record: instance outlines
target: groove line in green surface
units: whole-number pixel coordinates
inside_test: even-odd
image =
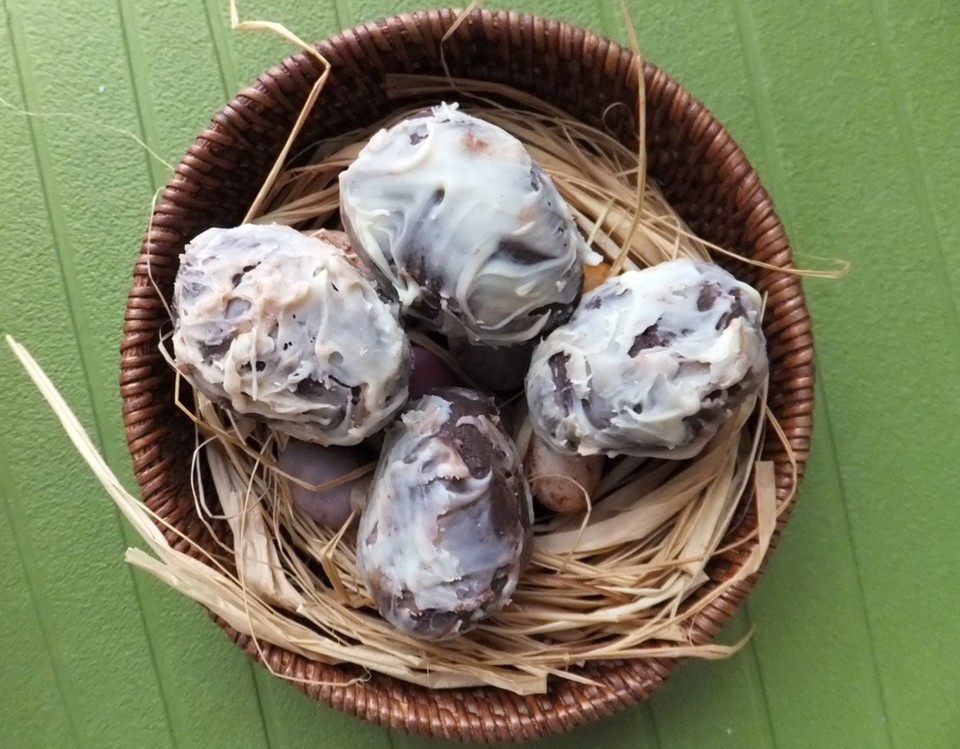
[[[117,9],[130,80],[134,95],[134,102],[138,119],[141,138],[154,150],[160,141],[156,124],[156,120],[152,105],[149,99],[149,88],[146,62],[144,58],[131,10],[127,8],[128,0],[117,0]],[[166,181],[167,176],[148,153],[145,154],[152,191],[158,190]]]
[[[349,0],[335,0],[332,4],[334,9],[335,17],[341,30],[355,26],[357,22],[354,16]]]
[[[634,708],[637,722],[645,722],[649,727],[655,742],[650,749],[661,749],[663,745],[661,737],[656,721],[653,709],[649,699],[643,699]]]
[[[240,87],[239,78],[234,62],[231,48],[226,36],[229,31],[224,28],[218,8],[220,4],[215,0],[204,0],[204,10],[210,36],[218,65],[225,101],[234,95]]]
[[[12,494],[6,460],[0,468],[0,495],[3,499],[4,511],[27,589],[27,593],[36,618],[40,638],[50,663],[59,697],[61,701],[73,741],[77,747],[81,747],[80,734],[65,676],[62,672],[61,663],[54,640],[49,631],[48,617],[43,614],[51,608],[43,598],[42,589],[37,583],[32,570],[33,566],[27,547],[20,539],[13,512],[9,504]],[[3,7],[7,32],[23,108],[29,110],[35,110],[33,99],[28,94],[28,81],[24,79],[27,74],[22,62],[24,57],[20,49],[23,43],[15,21],[13,11],[4,0]],[[38,129],[40,125],[32,118],[26,117],[26,122],[38,169],[41,168],[37,147],[40,139]],[[44,190],[43,198],[47,214],[51,215],[50,195]],[[41,174],[41,185],[43,185],[43,174]]]
[[[763,65],[755,23],[745,0],[733,0],[749,83],[753,91],[753,96],[765,157],[765,170],[771,175],[772,181],[779,189],[781,199],[778,205],[778,212],[785,217],[789,216],[789,204],[786,179],[777,145],[776,127],[769,106],[769,93],[763,79]],[[823,380],[818,374],[815,379],[817,396],[822,402],[825,425],[825,430],[829,437],[833,468],[843,510],[843,515],[857,586],[859,606],[868,636],[868,649],[875,686],[882,711],[887,714],[887,706],[865,592],[847,501],[847,496],[839,468],[840,464]],[[888,746],[893,747],[892,734],[888,722],[884,721],[884,728]],[[762,668],[758,659],[756,663],[758,674],[762,676]]]
[[[146,66],[136,35],[131,33],[128,27],[130,22],[124,0],[117,0],[117,11],[123,46],[126,54],[128,71],[142,140],[151,149],[156,151],[159,140],[152,108],[148,99],[146,77],[139,74]],[[153,637],[144,607],[144,598],[138,580],[131,566],[125,565],[137,606],[137,612],[154,675],[170,742],[175,748],[179,746],[167,691],[173,686],[171,677],[160,666]],[[166,174],[148,151],[145,155],[148,177],[152,191],[156,192],[166,180]],[[95,404],[94,417],[99,444],[103,447],[107,444],[99,416],[108,412],[100,405]],[[114,507],[113,511],[121,542],[125,545],[130,543],[128,537],[130,532]],[[84,339],[77,337],[82,350],[85,346]],[[88,375],[88,390],[91,389]],[[83,369],[87,374],[86,364]]]
[[[761,721],[764,727],[768,744],[775,749],[779,746],[771,714],[770,703],[766,690],[758,653],[756,647],[756,638],[752,635],[746,647],[747,653],[745,660],[759,693],[759,698],[763,708]],[[748,600],[742,606],[742,613],[746,630],[749,632],[753,626]]]
[[[656,712],[653,708],[649,697],[641,702],[645,711],[647,720],[648,720],[654,737],[655,737],[657,749],[661,749],[664,743],[663,738],[656,716]]]
[[[44,125],[33,117],[27,117],[27,126],[30,134],[45,210],[47,214],[67,308],[86,388],[93,401],[95,415],[103,406],[93,387],[83,341],[88,339],[91,328],[86,312],[78,300],[82,296],[71,281],[77,277],[74,252],[65,220],[60,214],[58,208],[62,203],[58,192],[50,153],[43,132]],[[30,56],[25,53],[26,41],[18,30],[12,10],[8,10],[7,17],[9,38],[24,108],[30,111],[43,111],[35,95],[37,87],[32,80],[28,80],[29,72],[22,62]],[[99,445],[103,443],[98,424],[97,435]]]
[[[27,593],[35,618],[40,639],[47,654],[56,688],[66,719],[74,746],[81,747],[78,729],[70,702],[66,693],[64,676],[61,670],[43,612],[49,608],[39,601],[38,587],[24,550],[10,505],[12,494],[12,482],[7,472],[7,465],[5,461],[0,467],[0,501],[3,505],[6,520],[17,556],[17,561],[23,572],[23,576],[26,583]],[[9,28],[10,16],[8,10],[6,14]],[[0,454],[9,454],[8,451],[0,451]]]
[[[86,390],[92,402],[98,444],[103,445],[102,433],[97,418],[99,400],[93,387],[85,349],[81,342],[91,329],[84,311],[77,301],[79,294],[70,281],[77,277],[72,248],[64,220],[55,206],[62,205],[56,189],[56,184],[48,148],[41,131],[43,126],[34,118],[27,118],[27,126],[29,131],[44,204],[50,227],[68,313]],[[23,61],[30,58],[26,51],[26,41],[18,30],[12,9],[7,9],[8,34],[24,108],[30,111],[42,111],[33,93],[36,88]],[[33,585],[29,584],[32,597],[39,598]],[[26,560],[28,554],[18,545]],[[51,651],[51,659],[56,661],[56,655]],[[40,620],[45,621],[40,609]],[[50,639],[45,637],[45,642],[50,643]]]
[[[618,0],[596,0],[596,4],[598,15],[600,33],[609,38],[614,38],[619,27],[617,20],[619,12]],[[616,5],[617,10],[613,10]]]
[[[908,95],[899,75],[891,32],[891,22],[885,6],[881,5],[882,0],[870,0],[871,19],[885,70],[885,80],[893,99],[895,119],[907,169],[907,178],[917,211],[919,222],[926,240],[935,247],[940,266],[944,272],[937,274],[941,279],[941,293],[947,297],[947,303],[952,313],[952,321],[955,335],[960,335],[960,290],[953,288],[950,275],[946,270],[947,266],[945,245],[937,224],[930,187],[925,177],[912,116],[908,109]]]
[[[783,219],[789,218],[789,206],[785,194],[787,182],[777,148],[776,130],[773,117],[768,104],[770,97],[762,74],[763,66],[756,27],[746,0],[732,0],[734,8],[737,28],[741,43],[749,86],[753,91],[753,100],[763,148],[766,177],[763,183],[772,184],[783,199],[777,203],[777,209]]]
[[[271,731],[267,719],[265,706],[261,691],[260,678],[252,658],[247,657],[247,661],[251,674],[253,686],[253,691],[255,696],[265,743],[268,749],[272,749],[275,745],[271,735]]]
[[[58,191],[50,152],[42,131],[42,124],[29,117],[28,123],[44,204],[52,234],[71,328],[85,387],[93,409],[94,429],[98,444],[104,446],[104,431],[98,415],[106,412],[106,406],[99,394],[101,388],[95,388],[87,352],[91,347],[90,338],[92,327],[82,306],[78,301],[81,297],[80,291],[74,287],[74,279],[79,277],[75,264],[75,254],[66,226],[66,221],[58,209],[62,202]],[[34,94],[37,88],[23,63],[29,57],[26,40],[19,32],[12,11],[8,11],[7,18],[11,47],[25,108],[31,111],[43,111]],[[128,566],[127,573],[131,582],[149,654],[156,670],[156,656],[142,609],[142,600],[132,570]],[[169,714],[161,682],[158,679],[158,688],[169,728]],[[114,507],[112,511],[122,541],[124,530],[119,513]],[[171,743],[177,745],[170,728]]]
[[[863,612],[864,625],[867,636],[867,645],[870,656],[872,671],[883,716],[889,715],[887,699],[881,674],[869,609],[866,602],[866,595],[861,572],[860,558],[847,502],[847,495],[842,473],[839,468],[840,462],[826,391],[822,377],[818,373],[815,377],[817,398],[822,402],[823,412],[824,430],[829,441],[832,463],[831,467],[834,472],[834,482],[839,491],[847,539],[851,552],[851,562],[857,585],[858,601]],[[883,719],[883,725],[888,747],[894,747],[892,730],[889,720]]]

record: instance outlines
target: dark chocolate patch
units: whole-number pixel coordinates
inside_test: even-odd
[[[472,391],[460,388],[439,388],[428,393],[441,398],[449,404],[450,416],[441,426],[436,437],[450,446],[458,453],[468,468],[472,477],[480,478],[486,475],[490,469],[489,442],[485,435],[472,423],[457,423],[464,417],[485,417],[497,424],[499,420],[499,414],[492,400]]]
[[[521,241],[513,239],[503,239],[498,244],[493,257],[498,258],[504,258],[522,265],[532,265],[556,259],[554,255],[550,254]]]
[[[501,239],[497,246],[497,250],[493,257],[499,257],[506,258],[522,265],[535,265],[546,261],[556,259],[549,252],[545,252],[524,242],[521,242],[515,239]]]
[[[732,289],[731,296],[730,310],[720,317],[716,326],[716,331],[722,331],[728,326],[733,319],[742,318],[746,316],[746,309],[743,304],[742,294],[740,289]]]
[[[322,383],[312,378],[305,378],[297,383],[296,390],[297,394],[309,398],[320,398],[330,394],[330,389]]]
[[[569,413],[572,407],[574,397],[573,388],[567,370],[567,364],[570,358],[568,354],[556,353],[551,356],[548,361],[553,381],[556,388],[558,404],[561,406],[565,413]]]
[[[474,617],[474,612],[471,610],[459,612],[449,612],[436,609],[430,609],[415,613],[411,613],[411,618],[416,622],[415,631],[436,637],[453,634],[468,628]]]
[[[362,389],[361,385],[350,386],[345,383],[336,377],[330,375],[330,380],[337,385],[345,392],[349,392],[351,401],[355,405],[359,402]]]
[[[635,338],[628,352],[628,356],[633,357],[637,355],[640,351],[647,349],[666,346],[677,337],[673,332],[659,329],[659,321],[651,325]]]
[[[581,399],[581,405],[584,415],[590,424],[596,429],[601,431],[609,428],[611,424],[610,416],[606,415],[607,408],[592,391],[587,399]]]
[[[535,191],[539,191],[543,184],[543,176],[541,168],[535,164],[531,167],[530,174],[530,182],[531,188]]]
[[[494,598],[499,599],[510,577],[511,569],[509,566],[502,566],[495,571],[489,586]]]
[[[721,294],[721,290],[715,283],[703,283],[697,299],[697,309],[702,312],[710,310],[714,305]]]
[[[306,378],[298,383],[296,387],[296,392],[311,402],[314,407],[319,410],[322,415],[322,420],[327,427],[332,427],[341,423],[346,417],[346,411],[349,395],[342,387],[329,387],[313,378]]]
[[[232,341],[225,340],[217,344],[210,345],[202,343],[199,346],[199,350],[205,362],[209,363],[214,360],[218,360],[228,352]]]

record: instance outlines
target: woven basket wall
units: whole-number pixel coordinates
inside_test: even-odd
[[[169,301],[183,245],[205,228],[239,223],[278,153],[320,69],[315,59],[300,53],[270,70],[223,108],[190,147],[163,193],[136,263],[124,328],[121,381],[127,439],[145,503],[213,553],[213,543],[195,514],[188,476],[194,428],[173,404],[174,376],[156,349],[160,334],[170,324],[148,272]],[[546,695],[523,697],[489,688],[433,691],[376,675],[364,683],[337,687],[360,673],[355,667],[323,665],[262,642],[264,655],[274,670],[316,685],[296,684],[310,696],[375,723],[435,736],[484,741],[521,739],[561,731],[611,713],[649,695],[679,663],[665,658],[587,664],[583,670],[603,687],[556,681]],[[690,94],[654,65],[643,68],[647,92],[647,141],[650,175],[693,229],[706,239],[776,267],[791,268],[791,251],[782,226],[757,175],[725,129]],[[443,46],[451,74],[507,83],[543,98],[593,126],[603,124],[629,145],[635,146],[636,70],[631,53],[610,41],[562,23],[512,13],[479,11],[472,13]],[[353,29],[317,45],[334,69],[296,148],[378,120],[396,107],[383,93],[383,76],[388,73],[442,73],[439,41],[457,16],[450,10],[399,16]],[[770,406],[785,429],[802,472],[808,452],[813,404],[813,348],[809,317],[797,276],[725,262],[727,268],[768,294],[765,328],[771,362]],[[742,602],[756,579],[751,577],[708,607],[694,622],[695,641],[708,642]],[[707,569],[711,579],[702,592],[734,573],[754,542],[748,540],[736,551],[713,559]],[[790,485],[790,467],[779,443],[770,438],[763,457],[776,463],[778,491],[784,498]],[[746,508],[740,522],[730,531],[724,545],[747,536],[756,521]],[[218,622],[239,646],[258,659],[249,638]],[[778,538],[790,510],[782,514],[775,534]],[[170,542],[187,551],[185,544],[169,534]]]

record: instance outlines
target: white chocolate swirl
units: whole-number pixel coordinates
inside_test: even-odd
[[[678,258],[641,271],[623,272],[586,295],[570,321],[553,331],[535,350],[525,385],[530,416],[535,432],[556,451],[585,455],[600,454],[683,459],[697,454],[736,408],[756,393],[767,373],[768,365],[759,312],[761,301],[758,292],[715,265]]]
[[[444,104],[375,134],[352,165],[340,177],[341,215],[356,250],[396,293],[404,310],[426,320],[436,330],[484,344],[502,346],[529,341],[567,317],[581,290],[583,262],[595,259],[578,231],[569,210],[548,176],[535,164],[521,142],[502,129]]]
[[[440,639],[461,633],[508,602],[532,550],[532,504],[516,448],[502,429],[492,401],[472,391],[456,388],[435,390],[409,407],[389,431],[358,528],[357,568],[381,614],[401,630],[428,639]]]
[[[393,309],[338,248],[285,226],[243,225],[235,228],[206,230],[185,247],[175,285],[175,326],[173,345],[177,367],[199,391],[239,413],[257,416],[294,437],[323,444],[353,445],[381,428],[405,402],[412,361],[411,348]]]

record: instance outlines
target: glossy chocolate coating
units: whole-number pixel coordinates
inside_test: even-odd
[[[571,320],[544,339],[535,350],[525,386],[531,421],[537,434],[555,451],[587,455],[598,454],[685,459],[697,454],[738,406],[755,395],[766,377],[768,367],[760,317],[760,294],[717,266],[681,258],[640,271],[631,271],[612,278],[585,296]]]
[[[582,290],[583,261],[595,259],[577,230],[569,210],[551,180],[531,158],[521,142],[501,128],[459,111],[454,105],[441,105],[374,134],[353,164],[340,177],[341,215],[355,249],[394,291],[405,312],[419,317],[435,331],[489,345],[506,346],[530,341],[568,317]]]
[[[515,446],[501,427],[495,406],[490,399],[466,388],[435,389],[407,408],[388,434],[360,522],[357,553],[358,570],[381,614],[401,630],[426,639],[441,639],[465,632],[509,601],[532,551],[532,503]]]
[[[328,242],[303,235],[290,227],[275,225],[245,225],[228,229],[209,229],[186,246],[175,284],[174,354],[179,371],[201,392],[238,413],[259,417],[277,429],[304,440],[327,444],[353,445],[382,428],[406,401],[412,358],[409,342],[398,322],[395,309],[380,297],[376,288],[341,251]]]

